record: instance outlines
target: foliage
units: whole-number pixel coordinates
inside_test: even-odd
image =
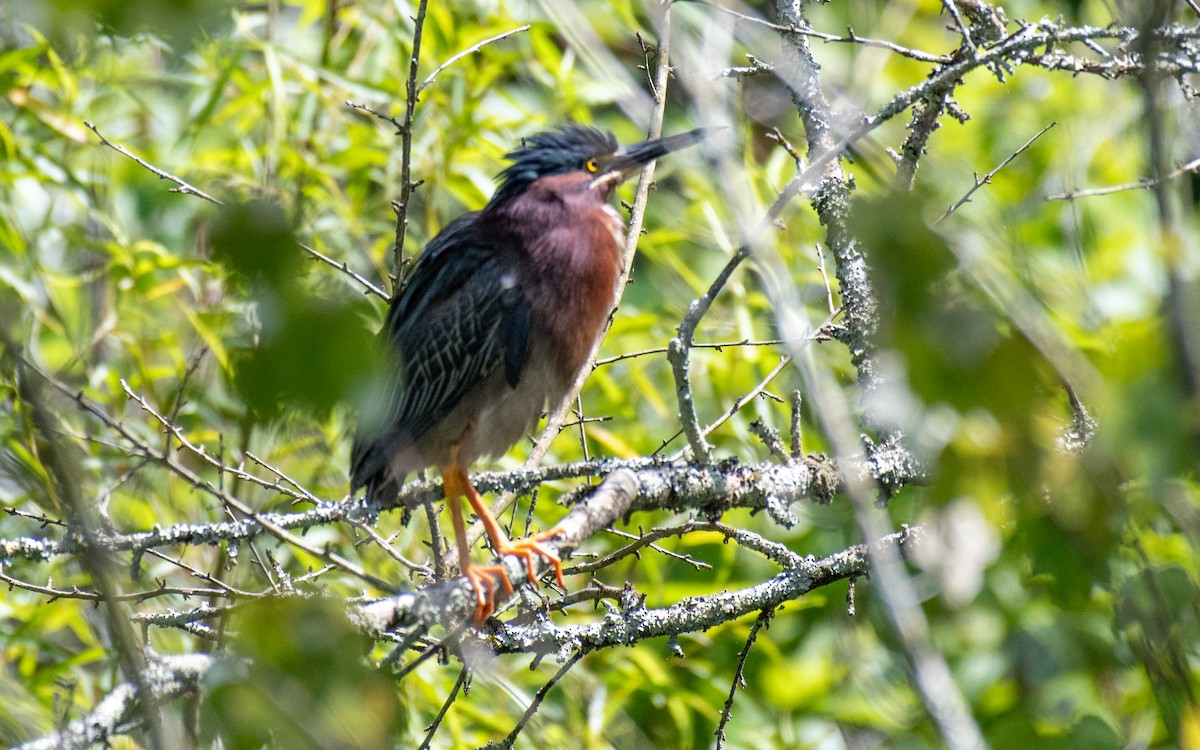
[[[673,3],[674,78],[667,88],[664,133],[724,122],[709,154],[675,155],[659,164],[629,285],[581,399],[582,415],[551,444],[547,466],[597,457],[687,457],[667,345],[686,313],[745,241],[751,249],[700,323],[688,366],[701,426],[741,406],[709,434],[714,461],[778,461],[751,423],[789,432],[791,392],[800,391],[803,451],[848,459],[809,372],[829,377],[875,439],[900,431],[927,474],[897,491],[877,517],[925,530],[909,567],[934,644],[991,747],[1199,747],[1200,412],[1195,365],[1198,178],[1194,168],[1163,187],[1049,201],[1051,193],[1137,182],[1158,173],[1151,134],[1160,127],[1168,169],[1200,152],[1196,105],[1179,85],[1158,109],[1138,76],[1074,74],[1035,63],[969,71],[920,153],[914,186],[897,185],[895,152],[920,126],[903,114],[851,142],[852,243],[865,254],[880,306],[872,382],[844,339],[844,282],[818,194],[791,199],[764,235],[753,227],[799,169],[788,148],[814,159],[783,73],[729,73],[750,55],[783,69],[779,29],[721,11],[774,20],[775,3]],[[353,413],[386,306],[352,277],[306,253],[301,242],[390,292],[404,149],[393,124],[345,104],[348,99],[403,121],[417,3],[87,2],[0,7],[0,500],[0,540],[72,538],[92,513],[96,528],[134,533],[247,517],[202,488],[206,482],[261,513],[315,510],[344,499]],[[156,653],[236,652],[248,666],[209,674],[198,703],[164,708],[164,735],[230,746],[418,746],[434,718],[433,747],[472,747],[503,739],[561,664],[529,654],[463,657],[472,671],[467,694],[457,651],[397,676],[395,642],[359,643],[334,602],[386,593],[316,554],[332,550],[381,578],[415,588],[425,577],[391,556],[427,563],[428,521],[390,512],[368,529],[346,521],[307,528],[303,547],[270,537],[162,547],[117,568],[126,614]],[[727,747],[938,747],[943,742],[875,578],[858,578],[850,615],[844,581],[786,603],[760,632],[756,617],[585,655],[547,694],[517,742],[548,747],[711,747],[738,669],[745,675],[723,730]],[[604,127],[626,143],[645,137],[662,10],[657,3],[430,1],[423,19],[412,140],[404,256],[412,258],[450,219],[487,201],[504,154],[524,136],[569,119]],[[0,556],[6,590],[0,604],[0,742],[30,741],[88,712],[128,677],[113,626],[86,596],[100,587],[83,555]],[[778,566],[712,528],[667,537],[594,575],[618,591],[628,581],[651,608],[769,581]],[[865,43],[810,40],[836,138],[928,75],[934,64]],[[964,43],[946,1],[802,3],[813,28],[948,55]],[[820,559],[863,541],[854,502],[844,493],[828,505],[794,504],[789,528],[775,514],[730,510],[720,520]],[[1019,0],[1003,4],[1008,18],[1136,28],[1138,5],[1115,17],[1109,4]],[[547,482],[506,519],[518,534],[563,516],[553,500],[580,482]],[[630,533],[685,523],[690,514],[655,510],[618,526]],[[617,596],[555,614],[554,623],[598,622]],[[214,198],[190,195],[98,140],[98,135]],[[1191,35],[1194,71],[1196,13],[1180,2],[1174,19]],[[613,534],[592,539],[583,551],[600,555],[626,543]],[[956,211],[943,216],[983,175],[1019,151]],[[834,340],[797,342],[830,318]],[[525,24],[530,26],[453,60],[459,52]],[[39,381],[31,365],[69,386],[63,393]],[[498,467],[517,468],[528,449],[519,445]],[[156,621],[206,605],[216,614]],[[177,469],[129,446],[156,447]],[[1083,43],[1069,44],[1080,60],[1098,57]],[[1110,60],[1130,51],[1104,37]],[[74,393],[112,419],[98,421]],[[1093,435],[1072,394],[1096,420]],[[785,354],[798,359],[768,380]]]

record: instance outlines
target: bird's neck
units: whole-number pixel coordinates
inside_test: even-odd
[[[533,324],[545,327],[562,346],[553,353],[563,377],[571,379],[586,360],[593,342],[601,333],[616,299],[616,285],[621,269],[625,225],[600,193],[565,184],[544,184],[556,178],[544,178],[530,187],[520,199],[489,209],[489,222],[496,231],[498,243],[518,249],[516,259],[523,267],[525,292],[539,318]]]

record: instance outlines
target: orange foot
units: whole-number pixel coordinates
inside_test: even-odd
[[[472,565],[461,572],[469,579],[475,594],[477,604],[472,621],[476,628],[481,628],[495,608],[495,590],[498,584],[502,587],[505,597],[510,596],[513,592],[512,584],[502,566],[478,566]]]
[[[543,546],[540,542],[552,539],[560,535],[563,531],[557,527],[549,530],[514,541],[507,541],[498,546],[497,555],[515,555],[524,559],[526,564],[528,581],[536,587],[537,581],[534,559],[535,555],[542,557],[553,565],[556,579],[559,586],[565,588],[562,569],[561,559]]]

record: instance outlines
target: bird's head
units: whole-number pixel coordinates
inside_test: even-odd
[[[647,163],[667,153],[696,143],[704,137],[704,131],[699,129],[668,137],[645,141],[620,148],[613,134],[580,125],[566,125],[555,131],[544,132],[522,140],[522,146],[506,155],[512,164],[499,174],[500,186],[490,202],[494,205],[518,196],[537,180],[548,176],[578,172],[592,176],[589,186],[607,197],[615,187]]]

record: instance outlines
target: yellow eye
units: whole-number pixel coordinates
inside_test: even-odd
[[[590,173],[594,173],[598,171],[599,167],[598,161],[594,157],[585,163],[584,168]]]

